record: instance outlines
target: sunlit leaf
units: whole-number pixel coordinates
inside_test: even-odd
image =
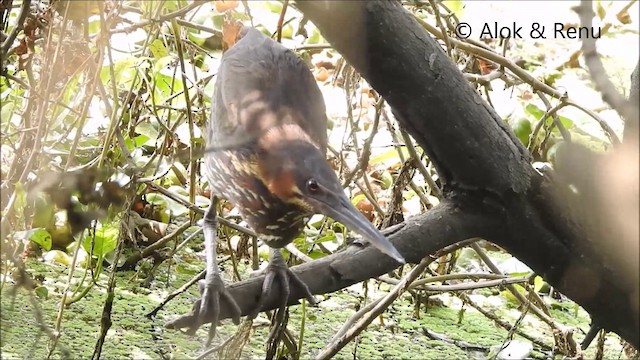
[[[278,14],[282,11],[282,3],[277,1],[266,1],[263,3],[266,8],[272,12]]]
[[[370,160],[370,165],[383,165],[387,167],[400,163],[400,158],[396,149],[392,148],[382,153],[372,157]],[[404,157],[407,158],[409,157],[408,151],[404,147],[400,149]]]
[[[164,214],[167,215],[167,222],[169,218],[169,215],[173,217],[183,215],[188,213],[188,209],[181,204],[161,194],[156,193],[146,194],[146,200],[151,203],[157,206],[160,206]],[[189,194],[180,194],[184,196]]]
[[[317,28],[314,28],[311,32],[307,41],[308,44],[315,44],[326,43],[326,41],[322,36],[320,32]]]
[[[72,262],[72,257],[64,252],[59,250],[52,250],[43,254],[43,258],[45,262],[52,264],[62,265],[66,266],[70,266]]]
[[[152,54],[154,58],[158,59],[161,58],[169,56],[169,52],[162,41],[160,39],[156,39],[149,45],[149,49]]]
[[[103,226],[95,230],[95,240],[92,253],[94,256],[103,257],[116,249],[119,232],[119,228],[114,224],[110,226],[103,225]],[[91,246],[94,236],[89,235],[84,238],[83,247],[87,252],[91,252],[92,248]]]
[[[527,118],[522,118],[510,124],[516,136],[526,147],[529,143],[529,138],[532,131],[531,123]]]
[[[537,120],[539,121],[545,113],[545,111],[541,109],[536,105],[530,102],[525,108],[526,112],[531,115]],[[573,122],[572,120],[562,116],[558,116],[562,125],[567,129],[571,129],[573,126]],[[549,116],[545,121],[547,127],[551,125],[554,121],[552,116]],[[558,131],[556,127],[555,131]]]
[[[28,230],[15,232],[13,235],[14,238],[24,241],[31,241],[37,244],[45,250],[47,251],[51,249],[52,245],[52,239],[51,235],[48,231],[43,228],[34,228]]]
[[[334,231],[330,230],[331,231],[327,231],[325,235],[315,240],[314,243],[319,243],[332,242],[336,240],[337,239],[336,235]]]
[[[351,202],[354,206],[358,204],[359,202],[367,199],[365,195],[363,194],[359,194],[355,196],[351,199]]]
[[[139,135],[134,138],[135,144],[136,147],[140,147],[146,144],[150,139],[148,136],[144,135]]]
[[[463,16],[465,7],[463,2],[459,0],[445,0],[441,3],[445,6],[454,14],[459,17]]]
[[[116,61],[113,67],[114,76],[117,86],[121,89],[129,90],[138,70],[139,65],[143,64],[149,59],[142,57],[128,57]],[[100,75],[101,79],[105,84],[111,82],[111,71],[109,66],[103,66]]]
[[[33,229],[28,231],[30,233],[28,239],[36,243],[46,250],[50,250],[52,246],[52,238],[49,232],[42,228]]]
[[[323,257],[327,255],[321,251],[317,250],[314,250],[309,253],[308,252],[308,256],[312,258],[313,259],[318,259]]]

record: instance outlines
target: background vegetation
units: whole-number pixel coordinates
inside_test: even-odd
[[[0,85],[2,140],[2,298],[1,329],[3,358],[98,358],[182,358],[202,355],[206,327],[193,336],[162,328],[165,320],[187,312],[198,295],[196,287],[180,288],[199,275],[204,267],[201,229],[196,223],[209,202],[206,181],[200,175],[200,155],[204,148],[201,130],[208,119],[214,77],[225,44],[224,21],[239,20],[279,39],[306,59],[324,94],[330,120],[331,161],[356,206],[381,228],[391,227],[440,203],[439,176],[423,152],[398,125],[385,101],[324,41],[319,31],[288,3],[220,1],[2,1],[2,74]],[[419,279],[366,329],[337,353],[341,357],[372,358],[453,358],[497,356],[500,348],[514,339],[500,357],[582,356],[575,345],[558,344],[559,332],[580,343],[589,327],[588,314],[499,247],[483,241],[443,254],[419,273]],[[476,42],[556,91],[568,91],[579,103],[558,109],[533,93],[525,75],[505,71],[499,61],[489,61],[470,51],[466,57],[452,56],[474,88],[489,101],[539,163],[552,163],[563,131],[591,149],[605,152],[622,133],[623,121],[602,102],[582,64],[578,41],[486,40]],[[387,295],[416,265],[407,265],[395,272],[322,297],[320,307],[291,307],[287,335],[277,343],[277,354],[291,358],[308,358],[335,346],[334,336],[355,323],[369,306]],[[629,75],[638,58],[638,33],[637,2],[596,2],[596,9],[604,34],[598,44],[609,73],[621,92],[629,89]],[[222,202],[223,226],[219,228],[221,264],[229,282],[241,280],[264,265],[269,251],[252,236],[231,204]],[[318,215],[288,249],[290,264],[308,262],[334,252],[348,243],[347,229]],[[219,358],[265,357],[269,314],[238,326],[223,324],[213,349]],[[516,14],[517,10],[505,3],[445,1],[434,12],[434,3],[406,2],[406,7],[428,28],[441,29],[437,14],[452,14],[472,23],[486,13]],[[638,355],[615,334],[603,335],[583,355],[587,357],[625,358]],[[568,26],[577,22],[569,3],[557,4],[520,5],[554,15]],[[544,116],[552,112],[561,118],[561,130]],[[175,291],[181,292],[161,309],[156,308]]]

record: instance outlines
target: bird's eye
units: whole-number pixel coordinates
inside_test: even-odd
[[[317,192],[319,189],[319,185],[315,179],[309,179],[307,182],[307,187],[310,192]]]

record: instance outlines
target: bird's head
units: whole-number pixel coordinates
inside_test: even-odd
[[[393,258],[400,263],[404,263],[404,259],[384,235],[377,229],[354,207],[346,196],[336,175],[329,166],[322,151],[300,128],[294,125],[286,125],[269,131],[260,140],[258,144],[260,148],[258,164],[262,179],[267,187],[272,193],[283,201],[295,205],[311,213],[320,213],[330,217],[343,224],[363,237],[382,252]]]

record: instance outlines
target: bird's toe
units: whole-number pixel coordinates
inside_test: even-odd
[[[194,305],[194,315],[197,319],[188,331],[194,333],[202,324],[211,323],[210,337],[213,337],[221,314],[221,303],[226,303],[230,311],[232,321],[236,324],[239,324],[241,315],[241,309],[226,288],[224,283],[218,275],[209,280],[202,280],[198,283],[201,297]]]
[[[262,291],[257,306],[249,315],[251,318],[255,318],[261,311],[274,290],[274,286],[278,286],[280,303],[278,309],[283,310],[289,302],[289,296],[292,290],[295,292],[302,292],[305,298],[313,305],[317,305],[318,301],[311,293],[307,285],[293,272],[287,267],[273,266],[269,266],[266,271],[265,278],[263,282]]]

